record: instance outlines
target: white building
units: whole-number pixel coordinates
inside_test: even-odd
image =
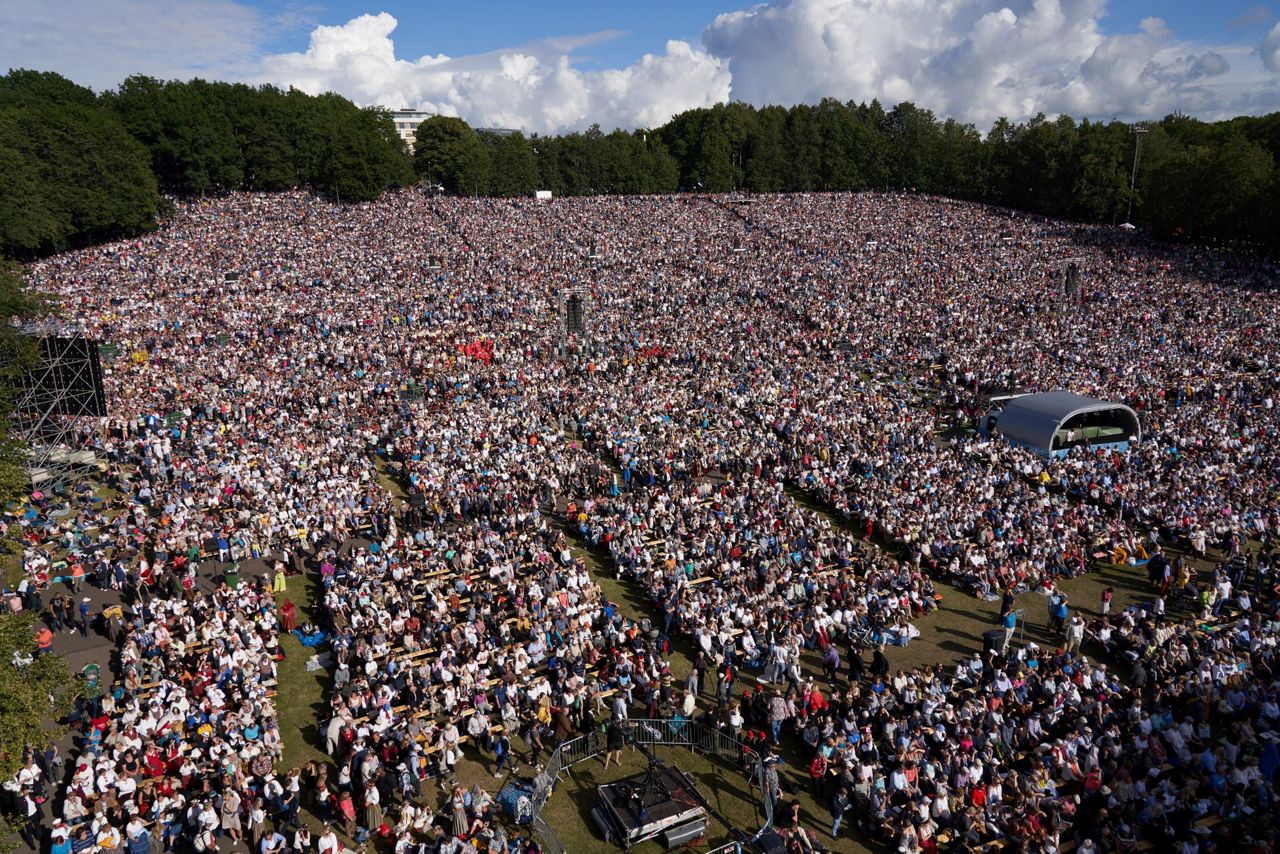
[[[437,114],[436,113],[406,109],[392,111],[392,116],[397,131],[403,140],[412,148],[414,143],[414,135],[417,128],[423,121]]]

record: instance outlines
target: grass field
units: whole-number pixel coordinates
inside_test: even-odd
[[[276,700],[279,729],[283,738],[283,755],[277,770],[286,771],[312,761],[332,764],[324,750],[323,736],[317,728],[329,718],[327,693],[332,683],[332,674],[327,668],[308,672],[305,664],[315,650],[304,647],[293,634],[281,633],[280,644],[285,654],[277,669],[278,690]],[[309,620],[312,606],[321,599],[320,582],[312,572],[289,578],[289,590],[277,594],[277,605],[283,604],[286,598],[292,600],[298,611],[300,626]]]
[[[998,602],[985,602],[946,584],[934,582],[943,599],[940,608],[916,622],[922,634],[907,647],[891,647],[885,651],[893,670],[937,663],[951,664],[982,649],[982,632],[997,627]],[[310,654],[290,635],[280,641],[287,654],[279,669],[278,714],[285,747],[281,770],[313,760],[328,762],[317,726],[327,718],[327,692],[332,676],[326,671],[306,672],[305,663]],[[597,785],[644,770],[643,760],[637,752],[626,750],[622,769],[605,771],[599,758],[583,761],[564,776],[543,814],[568,852],[602,850],[603,844],[589,818]],[[681,749],[663,749],[661,758],[696,777],[703,793],[727,819],[749,833],[757,829],[761,820],[742,773],[716,760]],[[829,839],[830,811],[806,790],[805,755],[784,740],[782,775],[796,783],[799,793],[784,800],[800,802],[802,818],[832,850],[842,852],[882,851],[883,847],[846,829],[840,840]],[[1116,612],[1144,596],[1146,581],[1140,569],[1107,565],[1100,570],[1062,583],[1074,609],[1095,617],[1103,588],[1114,587]],[[645,593],[635,585],[617,579],[608,554],[579,547],[574,548],[608,598],[618,604],[624,614],[635,619],[654,613]],[[1020,637],[1051,649],[1057,644],[1047,631],[1047,610],[1044,597],[1030,592],[1017,599],[1027,618]],[[491,761],[468,747],[458,768],[459,782],[480,785],[495,794],[502,783],[492,775]],[[298,606],[300,624],[320,595],[318,578],[311,574],[291,578],[287,595]],[[692,667],[692,645],[687,638],[677,638],[670,660],[673,679],[681,682]],[[805,653],[804,670],[820,679],[821,668],[817,653]],[[713,822],[707,843],[731,841],[726,827]],[[436,807],[443,804],[443,794],[432,786],[425,797]],[[744,673],[738,689],[744,688],[758,674]],[[655,842],[635,850],[644,852],[661,850]],[[698,700],[703,707],[715,701],[706,693]],[[532,770],[522,761],[519,773],[531,776]],[[513,739],[518,750],[524,750],[520,739]]]
[[[604,769],[602,758],[589,759],[574,766],[563,777],[545,814],[568,852],[599,850],[606,846],[595,834],[590,812],[597,802],[596,786],[643,773],[647,766],[647,759],[633,747],[623,750],[623,764]],[[738,828],[750,833],[760,826],[763,820],[744,774],[682,748],[658,748],[652,751],[659,759],[690,774],[717,813]],[[706,845],[713,847],[735,840],[728,827],[711,818],[705,838]],[[655,840],[632,848],[636,854],[656,854],[666,849]]]
[[[940,609],[916,621],[922,635],[906,647],[890,647],[885,652],[893,670],[937,663],[953,663],[982,649],[982,632],[998,627],[999,602],[986,602],[945,583],[934,582],[943,599]],[[573,780],[564,782],[548,802],[545,814],[568,852],[596,850],[603,846],[590,821],[590,806],[595,804],[593,786],[601,781],[593,770],[600,767],[598,760],[582,764],[592,766],[592,774],[576,771]],[[785,762],[780,774],[796,783],[800,793],[784,802],[800,801],[802,818],[832,850],[843,852],[880,852],[884,847],[845,828],[839,840],[829,838],[830,814],[827,803],[818,803],[807,790],[806,756],[785,741],[780,752]],[[1144,597],[1146,581],[1141,569],[1106,565],[1099,570],[1062,583],[1072,607],[1090,617],[1097,616],[1102,590],[1109,586],[1114,589],[1113,613]],[[619,604],[624,614],[636,618],[652,612],[645,594],[632,584],[615,579],[611,562],[605,554],[576,548],[607,597]],[[699,779],[708,799],[746,797],[730,783],[742,781],[742,775],[715,761],[679,749],[664,757]],[[1027,619],[1022,631],[1026,642],[1034,641],[1049,649],[1057,645],[1047,629],[1047,600],[1035,592],[1020,595],[1016,607],[1023,609]],[[671,660],[673,679],[680,682],[693,665],[688,639],[678,639]],[[816,653],[806,653],[803,661],[806,672],[821,680],[821,663]],[[738,807],[731,816],[748,818],[748,810]],[[714,703],[714,697],[704,694],[699,705]],[[745,673],[745,681],[759,674]],[[754,831],[759,824],[742,828]]]
[[[0,579],[3,579],[3,584],[6,589],[15,589],[22,579],[23,572],[21,551],[13,552],[5,549],[5,544],[0,544]]]

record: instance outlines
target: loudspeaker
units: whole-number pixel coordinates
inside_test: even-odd
[[[581,334],[584,328],[583,321],[583,310],[582,299],[578,294],[574,293],[569,296],[566,301],[566,331],[570,334]]]
[[[698,820],[679,827],[671,828],[663,832],[662,837],[667,850],[672,850],[692,842],[704,836],[707,824],[702,820]]]
[[[984,653],[999,653],[1004,645],[1004,629],[994,629],[983,632],[983,643]]]
[[[1080,280],[1079,269],[1076,263],[1072,262],[1068,264],[1066,275],[1066,293],[1068,297],[1075,298],[1080,293]]]

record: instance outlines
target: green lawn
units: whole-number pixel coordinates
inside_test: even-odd
[[[21,582],[23,574],[22,563],[22,556],[20,551],[16,553],[6,550],[7,543],[0,543],[0,578],[3,578],[3,584],[6,589],[14,589]]]
[[[324,739],[318,727],[328,720],[327,692],[332,682],[331,672],[328,668],[307,672],[306,663],[315,650],[303,646],[294,635],[281,633],[280,643],[286,657],[278,664],[277,693],[276,702],[279,728],[283,739],[283,756],[278,765],[278,770],[285,771],[312,761],[332,764],[330,758],[324,751]],[[321,599],[321,587],[318,577],[312,573],[289,577],[287,592],[277,594],[277,601],[280,605],[287,597],[297,606],[299,627],[309,621],[312,606]]]
[[[947,584],[935,581],[935,588],[944,596],[940,608],[916,621],[922,635],[905,647],[889,647],[885,653],[893,670],[937,663],[951,664],[981,651],[983,632],[998,627],[999,602],[986,602]],[[575,780],[564,780],[545,808],[550,823],[568,852],[592,850],[602,845],[589,816],[600,766],[599,760],[588,760],[589,773],[575,771]],[[784,742],[779,752],[786,762],[780,773],[797,784],[798,795],[784,797],[784,802],[800,801],[802,819],[832,851],[861,853],[885,850],[882,845],[859,836],[846,825],[839,840],[829,838],[830,812],[825,797],[819,802],[807,789],[806,757],[794,742]],[[1102,589],[1114,588],[1113,614],[1148,596],[1145,576],[1141,569],[1109,565],[1059,585],[1067,592],[1073,612],[1079,609],[1088,619],[1097,616]],[[629,618],[654,613],[646,593],[637,585],[615,579],[611,557],[601,550],[575,549],[605,593]],[[734,798],[731,779],[741,780],[741,774],[716,761],[676,749],[664,757],[698,777],[708,798]],[[1058,645],[1047,629],[1047,601],[1035,592],[1020,595],[1015,606],[1024,610],[1026,623],[1014,643],[1035,641],[1048,650]],[[687,638],[677,638],[670,661],[674,681],[682,681],[692,666],[692,648]],[[806,653],[803,658],[804,671],[822,683],[821,661],[817,653]],[[799,502],[842,525],[817,504],[797,494]],[[738,685],[738,693],[753,684],[758,673],[744,672]],[[714,696],[705,693],[699,698],[701,708],[714,703]]]
[[[632,747],[623,751],[623,764],[604,769],[602,756],[586,760],[572,767],[563,777],[544,811],[544,815],[567,851],[573,853],[604,849],[603,841],[597,834],[590,812],[597,802],[596,786],[643,773],[647,766],[646,758]],[[763,820],[744,774],[724,763],[695,754],[685,748],[657,748],[652,752],[660,759],[691,774],[697,782],[700,790],[719,814],[749,836],[758,829]],[[705,845],[713,847],[736,840],[725,825],[710,816]],[[665,849],[657,840],[632,848],[638,854],[655,854]]]
[[[983,631],[997,627],[998,602],[985,602],[946,584],[935,583],[943,598],[941,608],[916,622],[922,634],[907,647],[892,647],[885,651],[893,670],[935,663],[952,663],[981,649]],[[314,760],[328,763],[318,726],[327,716],[327,692],[332,676],[325,670],[308,673],[304,664],[312,651],[304,649],[290,634],[280,640],[287,656],[279,668],[278,714],[286,751],[279,767],[284,770]],[[582,762],[565,775],[544,810],[549,823],[568,852],[600,850],[602,846],[589,817],[598,784],[644,770],[640,754],[627,750],[622,770],[603,770],[600,758]],[[742,773],[726,764],[676,747],[662,750],[661,758],[697,777],[704,795],[741,830],[753,832],[761,822]],[[828,835],[830,815],[826,799],[816,800],[808,791],[803,752],[785,741],[780,752],[785,760],[781,774],[796,783],[801,792],[785,801],[799,800],[803,819],[833,851],[860,853],[884,849],[846,829],[842,838],[833,842]],[[1145,595],[1146,578],[1138,568],[1109,566],[1060,585],[1068,592],[1073,607],[1090,617],[1096,615],[1101,590],[1109,585],[1115,589],[1114,613]],[[624,614],[633,618],[654,614],[646,593],[633,583],[616,580],[611,559],[605,551],[585,549],[580,542],[575,549],[607,597],[618,604]],[[492,775],[492,760],[467,747],[457,772],[460,782],[496,793],[502,783]],[[1046,631],[1047,613],[1044,597],[1030,592],[1020,597],[1017,606],[1026,612],[1025,638],[1050,649],[1056,644]],[[290,578],[288,596],[298,608],[300,624],[320,595],[318,578],[310,574]],[[671,659],[672,678],[681,682],[692,666],[692,648],[688,638],[677,638]],[[805,654],[805,671],[821,679],[821,665],[816,653]],[[707,843],[729,841],[727,829],[714,822]],[[425,799],[440,807],[444,795],[434,786],[425,789]],[[753,683],[756,673],[743,673],[738,691]],[[715,699],[706,693],[699,699],[703,708]],[[655,842],[636,850],[658,852]],[[529,775],[533,771],[521,761],[520,774]],[[515,739],[517,751],[524,752],[523,743]]]

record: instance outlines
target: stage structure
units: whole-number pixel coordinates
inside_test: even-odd
[[[589,313],[590,299],[590,288],[575,285],[562,291],[562,337],[566,341],[571,338],[588,339],[590,335]]]
[[[36,359],[30,370],[18,380],[12,418],[14,437],[27,448],[29,476],[33,485],[61,483],[96,463],[95,453],[79,448],[78,430],[84,419],[105,417],[107,412],[98,342],[88,339],[80,331],[56,330],[31,327],[23,330],[36,347]]]
[[[766,791],[766,766],[757,752],[720,729],[685,719],[630,720],[619,722],[625,742],[648,758],[648,770],[640,775],[597,787],[598,803],[592,810],[593,821],[607,841],[628,849],[642,837],[659,841],[671,850],[707,836],[711,818],[721,826],[729,841],[703,854],[774,854],[782,849],[773,831],[773,804]],[[741,829],[705,798],[688,775],[669,767],[650,752],[657,745],[686,750],[744,775],[748,797],[755,805],[759,830]],[[518,801],[523,793],[532,805],[532,827],[544,854],[578,854],[565,848],[544,814],[546,803],[562,777],[571,777],[573,766],[604,753],[606,745],[602,734],[594,731],[560,743],[532,782],[533,794],[528,796],[525,785],[505,796]],[[500,792],[498,800],[503,803],[504,792]]]
[[[668,765],[654,755],[645,744],[634,743],[648,761],[648,769],[644,774],[597,787],[598,803],[591,816],[607,841],[619,845],[626,851],[639,844],[661,836],[669,850],[705,836],[709,810],[692,777],[685,772]]]
[[[1084,300],[1083,287],[1081,281],[1081,272],[1084,261],[1083,257],[1072,257],[1064,260],[1062,269],[1063,297],[1061,304],[1063,308],[1071,308],[1081,304]]]

